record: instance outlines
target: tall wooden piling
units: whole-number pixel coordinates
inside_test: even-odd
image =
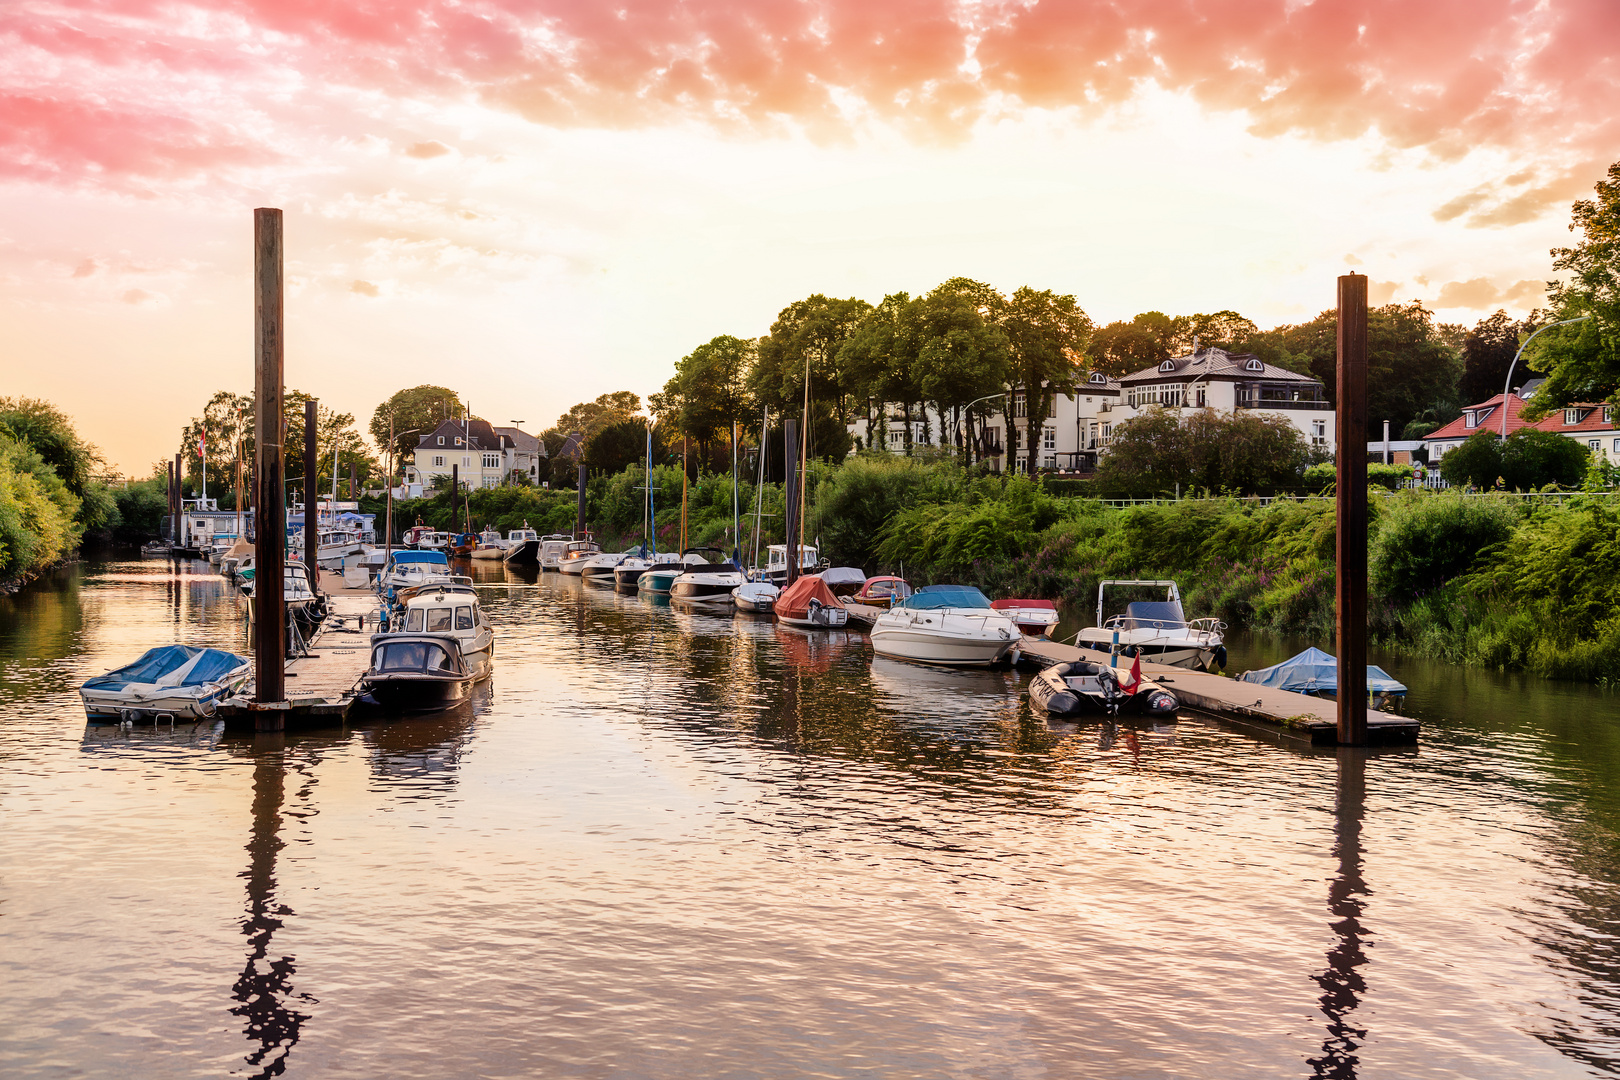
[[[183,456],[177,452],[173,460],[174,494],[173,543],[177,546],[183,546],[186,539],[183,526],[183,483],[184,471]]]
[[[254,210],[256,475],[255,608],[255,701],[261,708],[257,715],[256,730],[277,731],[284,729],[283,712],[273,706],[285,706],[286,617],[284,593],[284,565],[286,538],[286,512],[283,471],[285,428],[283,403],[284,331],[282,280],[282,214],[279,209],[261,208]]]
[[[577,457],[577,504],[575,537],[580,540],[585,536],[586,523],[587,468],[583,457],[583,432],[575,431],[569,435],[574,444]]]
[[[798,505],[797,491],[798,473],[797,424],[793,418],[785,418],[783,422],[784,428],[784,456],[785,538],[787,550],[787,573],[786,584],[791,585],[799,575],[800,558],[798,540]]]
[[[316,479],[318,402],[311,398],[305,404],[304,445],[304,534],[305,564],[313,587],[318,585],[318,526]]]
[[[174,465],[171,461],[166,463],[168,480],[167,489],[167,508],[169,519],[166,538],[172,546],[175,542],[177,522],[177,509],[178,505],[176,480]]]
[[[1336,410],[1336,557],[1337,735],[1341,745],[1365,745],[1367,741],[1367,491],[1367,409],[1366,386],[1368,329],[1367,276],[1350,274],[1338,278]]]

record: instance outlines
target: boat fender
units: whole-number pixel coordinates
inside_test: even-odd
[[[1228,655],[1225,646],[1221,645],[1216,647],[1212,660],[1213,669],[1223,669],[1227,666]]]

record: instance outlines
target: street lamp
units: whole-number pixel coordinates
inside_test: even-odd
[[[970,402],[963,407],[962,414],[965,417],[969,414],[973,406],[981,402],[1007,396],[1007,392],[1002,392],[996,394],[988,395],[981,397]],[[953,431],[953,442],[956,433],[957,432]]]
[[[1503,412],[1502,425],[1502,438],[1505,442],[1507,435],[1508,410],[1507,400],[1513,372],[1520,357],[1530,342],[1540,333],[1553,327],[1589,320],[1593,317],[1589,315],[1565,320],[1543,326],[1534,331],[1520,346],[1511,364],[1504,384],[1502,408]]]

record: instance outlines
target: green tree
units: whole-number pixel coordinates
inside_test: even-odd
[[[304,460],[305,424],[305,404],[312,395],[292,389],[284,395],[284,415],[286,427],[284,470],[289,490],[296,489],[319,497],[323,492],[329,497],[333,475],[333,450],[337,448],[337,475],[346,479],[351,462],[355,465],[358,478],[363,482],[380,472],[380,466],[356,429],[354,414],[338,412],[318,403],[316,415],[316,441],[317,459],[312,470],[306,470]],[[345,488],[339,485],[339,496],[343,496]]]
[[[1472,485],[1482,489],[1494,488],[1499,477],[1508,491],[1533,491],[1550,484],[1566,487],[1580,487],[1586,475],[1590,452],[1580,443],[1563,435],[1526,426],[1510,435],[1505,443],[1489,431],[1480,431],[1440,458],[1441,476],[1454,486]]]
[[[1522,339],[1536,328],[1536,313],[1524,321],[1515,321],[1500,309],[1492,315],[1479,321],[1464,335],[1462,344],[1463,372],[1459,387],[1459,397],[1462,404],[1477,404],[1502,393],[1505,381]],[[1518,377],[1526,378],[1529,372],[1521,370]]]
[[[1282,418],[1245,411],[1227,417],[1209,410],[1197,410],[1182,418],[1172,410],[1153,409],[1118,426],[1108,452],[1101,457],[1095,482],[1099,490],[1121,497],[1151,497],[1196,491],[1265,494],[1297,487],[1312,453],[1300,432]]]
[[[990,412],[990,408],[976,408],[965,418],[960,411],[981,397],[992,394],[1007,383],[1011,354],[1007,332],[998,324],[1007,305],[1005,298],[989,285],[964,278],[952,278],[929,293],[919,302],[920,346],[917,351],[916,388],[921,397],[932,402],[943,424],[949,415],[957,451],[966,452],[966,427]]]
[[[234,506],[235,465],[239,451],[245,464],[252,461],[255,406],[253,397],[222,390],[215,393],[205,406],[202,416],[194,418],[182,431],[180,449],[186,476],[194,489],[200,485],[204,466],[207,471],[208,489],[226,505]],[[244,486],[248,485],[250,473],[244,467],[242,479]],[[199,444],[205,449],[206,463],[199,455]]]
[[[757,413],[748,388],[748,378],[753,368],[757,347],[755,341],[722,335],[698,347],[677,363],[675,372],[653,406],[655,415],[700,445],[705,461],[715,440],[729,441],[732,423],[747,426]]]
[[[924,398],[920,383],[919,355],[924,339],[920,302],[904,291],[886,296],[878,306],[870,309],[842,344],[838,364],[850,392],[866,402],[868,438],[875,443],[886,438],[888,406],[900,406],[905,422],[904,447],[910,453],[913,410]]]
[[[29,579],[62,559],[77,546],[84,530],[76,521],[81,502],[57,473],[55,467],[25,441],[0,433],[0,582]]]
[[[858,298],[838,299],[816,294],[783,308],[767,335],[758,341],[757,360],[748,384],[755,401],[785,415],[802,414],[805,388],[805,370],[809,370],[811,399],[830,404],[840,424],[846,423],[850,397],[861,391],[839,365],[843,347],[872,306]]]
[[[1620,403],[1620,161],[1607,169],[1607,178],[1596,183],[1596,198],[1574,202],[1570,230],[1582,233],[1575,246],[1552,249],[1554,270],[1566,276],[1549,283],[1550,322],[1586,317],[1586,321],[1547,330],[1526,351],[1532,368],[1548,376],[1534,404],[1534,415],[1575,402],[1606,400]]]
[[[105,463],[96,447],[80,438],[67,415],[50,403],[40,399],[0,397],[0,432],[27,444],[47,463],[73,494],[80,495],[93,483],[95,474]]]
[[[453,390],[439,386],[427,384],[395,392],[375,409],[367,430],[376,446],[386,451],[390,437],[390,420],[393,426],[396,462],[408,458],[418,445],[418,438],[429,433],[446,419],[463,415],[467,409]]]
[[[1061,295],[1024,286],[1018,289],[1000,312],[1000,326],[1008,338],[1008,391],[1022,389],[1025,401],[1025,445],[1028,449],[1026,469],[1032,476],[1038,467],[1038,437],[1055,394],[1075,394],[1077,383],[1084,373],[1084,353],[1093,324],[1072,295]],[[1012,393],[1003,405],[1009,432],[1013,430]]]

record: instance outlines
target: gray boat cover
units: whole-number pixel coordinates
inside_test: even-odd
[[[863,572],[859,569],[847,567],[833,567],[820,572],[823,583],[832,588],[843,586],[853,586],[858,587],[865,584],[866,578]]]
[[[1246,682],[1298,692],[1337,692],[1337,661],[1333,655],[1312,647],[1281,663],[1266,668],[1244,672],[1238,679]],[[1408,689],[1376,665],[1367,665],[1367,685],[1369,693],[1403,693]]]

